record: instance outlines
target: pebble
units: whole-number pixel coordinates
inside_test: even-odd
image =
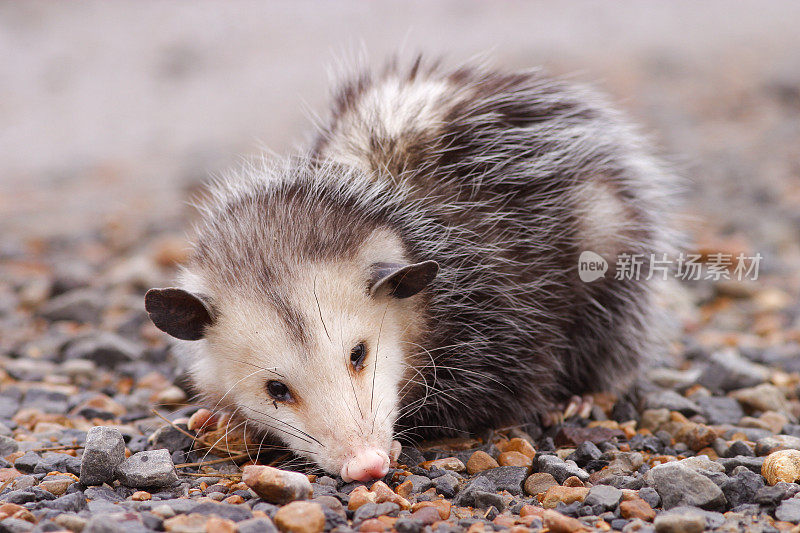
[[[723,492],[714,482],[695,470],[678,462],[660,464],[648,471],[645,475],[645,483],[653,487],[658,493],[666,510],[681,505],[687,505],[714,510],[723,508],[726,502]]]
[[[448,457],[424,462],[418,465],[426,470],[430,470],[434,468],[438,468],[444,470],[448,470],[456,472],[463,472],[466,468],[462,461],[455,457]]]
[[[574,476],[578,477],[582,481],[587,481],[589,478],[589,474],[578,466],[574,461],[565,461],[553,455],[539,455],[536,459],[536,466],[539,472],[548,473],[555,478],[557,482],[562,483],[569,477]]]
[[[237,523],[237,533],[277,533],[277,529],[273,522],[267,517],[257,517]]]
[[[656,513],[646,501],[638,497],[637,497],[621,502],[619,505],[620,513],[623,518],[630,519],[639,519],[648,522],[652,522],[656,516]]]
[[[781,481],[789,483],[792,483],[800,479],[800,451],[792,449],[776,451],[772,453],[765,458],[762,467],[761,472],[768,484],[773,485]]]
[[[756,442],[755,454],[759,456],[766,456],[773,452],[787,449],[800,450],[800,437],[780,434],[760,439]]]
[[[280,508],[274,515],[273,520],[278,529],[285,533],[318,533],[322,532],[325,526],[325,515],[321,506],[315,503],[300,501],[294,501]]]
[[[505,490],[514,495],[522,494],[522,485],[527,476],[528,468],[524,467],[510,466],[501,466],[499,467],[481,472],[478,476],[490,480],[497,490]]]
[[[124,460],[116,469],[118,479],[123,485],[133,488],[151,488],[170,487],[175,485],[179,482],[171,456],[166,449],[139,452]]]
[[[97,323],[104,308],[104,300],[101,294],[91,289],[76,289],[60,295],[46,302],[38,311],[41,316],[51,321],[67,320],[84,323]]]
[[[679,514],[673,513],[663,513],[654,519],[654,525],[656,533],[702,533],[706,528],[706,519],[702,514],[698,513]]]
[[[143,349],[135,343],[118,335],[108,332],[96,332],[74,341],[68,345],[64,352],[65,359],[73,359],[90,360],[101,367],[107,368],[134,361],[141,357]]]
[[[478,450],[471,455],[466,465],[466,470],[468,474],[473,475],[486,470],[499,467],[500,466],[497,460],[484,451]]]
[[[524,484],[524,490],[527,494],[535,496],[536,495],[544,492],[551,487],[559,484],[552,475],[548,473],[534,473],[527,477]]]
[[[775,515],[778,520],[795,523],[795,524],[800,523],[800,499],[793,498],[782,501],[775,511]]]
[[[742,389],[732,392],[731,396],[739,402],[745,410],[749,412],[756,411],[768,411],[787,412],[789,409],[785,397],[778,387],[767,383],[764,383],[755,387]]]
[[[80,468],[80,480],[83,485],[97,485],[114,480],[117,468],[125,458],[125,446],[123,437],[119,429],[103,426],[95,426],[88,431]]]
[[[605,510],[613,510],[619,504],[622,499],[623,494],[620,489],[607,485],[596,485],[590,489],[584,501],[585,504],[593,507],[599,505]]]
[[[257,494],[270,503],[283,504],[296,500],[307,499],[312,493],[312,486],[305,474],[264,466],[251,465],[244,468],[242,480]]]
[[[589,531],[589,527],[588,527],[578,520],[574,518],[566,516],[554,510],[545,510],[542,514],[542,521],[545,527],[552,533],[571,533]]]
[[[556,485],[551,487],[545,492],[539,495],[538,498],[543,507],[553,509],[557,507],[559,502],[568,505],[574,502],[583,502],[588,494],[590,489],[583,487],[569,487]]]
[[[505,466],[528,467],[532,464],[532,458],[520,452],[511,450],[499,454],[497,462],[498,462],[500,466]]]

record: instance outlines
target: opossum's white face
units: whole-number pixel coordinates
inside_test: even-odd
[[[404,294],[402,264],[354,262],[350,264],[314,264],[298,270],[281,283],[281,289],[270,295],[227,294],[214,296],[213,320],[203,329],[203,340],[192,344],[196,354],[193,375],[200,389],[247,421],[248,425],[278,437],[292,450],[347,480],[366,480],[383,476],[387,472],[394,425],[408,369],[406,355],[417,348],[412,345],[422,327],[417,292],[436,275],[436,263],[422,263],[424,283]],[[155,323],[170,333],[168,324],[159,324],[156,304],[148,306]],[[420,273],[406,270],[409,280]]]

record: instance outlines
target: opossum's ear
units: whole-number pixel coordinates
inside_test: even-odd
[[[407,298],[420,292],[435,278],[439,267],[437,262],[430,260],[414,264],[378,263],[372,264],[372,275],[370,281],[370,294],[374,296],[380,294],[385,293],[397,298]]]
[[[150,289],[145,296],[145,308],[154,324],[161,330],[176,338],[184,340],[200,340],[204,335],[204,329],[213,322],[211,307],[199,297],[179,288],[164,288],[162,289]]]

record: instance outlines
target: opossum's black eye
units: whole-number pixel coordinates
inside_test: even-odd
[[[352,350],[350,356],[351,364],[355,370],[359,370],[363,367],[363,363],[367,352],[365,344],[362,342],[355,346]]]
[[[267,391],[272,398],[277,401],[288,401],[292,399],[291,394],[287,386],[283,383],[279,381],[272,380],[267,383],[266,387]]]

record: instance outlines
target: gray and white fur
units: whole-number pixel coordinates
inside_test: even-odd
[[[256,165],[215,185],[206,203],[192,257],[183,270],[179,289],[150,290],[146,304],[156,325],[182,340],[197,387],[214,404],[228,409],[328,471],[342,474],[345,479],[367,479],[384,474],[393,440],[398,434],[431,435],[532,422],[570,396],[628,386],[642,360],[664,351],[666,319],[657,301],[661,283],[656,279],[614,279],[617,255],[672,253],[674,240],[670,219],[675,180],[653,156],[641,137],[593,91],[549,78],[539,72],[506,73],[475,65],[452,69],[419,59],[403,67],[394,61],[378,73],[363,72],[340,87],[327,120],[308,153],[282,162]],[[585,249],[598,253],[612,265],[604,277],[588,284],[578,278],[578,257]]]

